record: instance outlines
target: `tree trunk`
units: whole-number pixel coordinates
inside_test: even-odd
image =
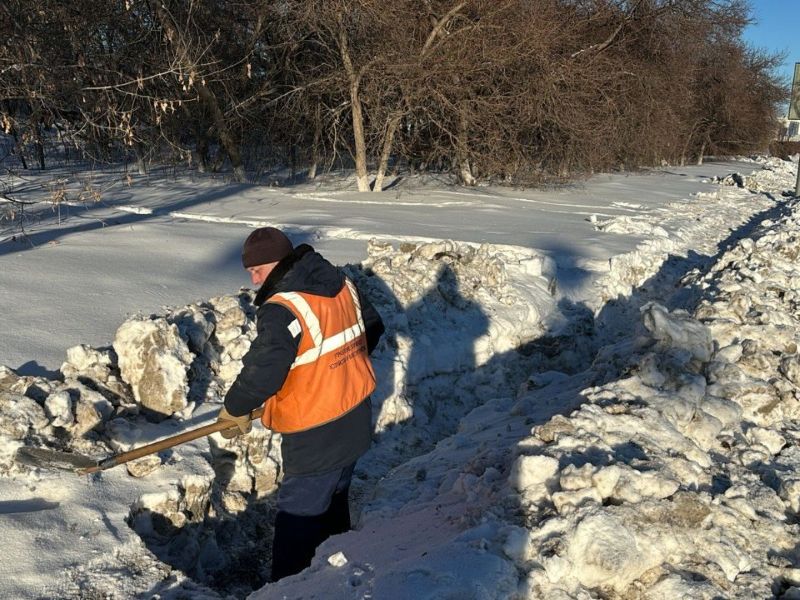
[[[18,135],[15,127],[12,127],[11,132],[15,142],[16,151],[24,169],[27,170],[28,166],[25,158],[23,148],[20,143]]]
[[[350,56],[346,31],[344,25],[340,21],[338,41],[341,57],[350,81],[350,93],[355,152],[355,163],[357,187],[360,192],[370,191],[367,168],[366,148],[362,108],[359,95],[360,75],[356,73]]]
[[[234,180],[242,183],[245,179],[245,174],[238,146],[235,141],[225,120],[224,115],[214,94],[202,81],[195,86],[201,99],[210,110],[220,141],[230,160],[234,175],[233,176]]]
[[[321,136],[321,124],[319,103],[318,102],[315,111],[315,117],[314,134],[312,144],[312,161],[307,175],[308,179],[315,179],[317,172],[317,168],[319,160],[319,147]]]
[[[134,150],[135,154],[138,174],[143,176],[147,174],[146,155],[146,151],[144,145],[140,142],[136,142],[134,146]]]
[[[364,130],[362,109],[358,93],[358,87],[355,83],[351,88],[352,116],[353,120],[354,138],[356,154],[355,157],[356,177],[358,190],[362,192],[370,191],[367,168],[366,149],[364,134]]]
[[[202,127],[197,127],[195,138],[196,139],[195,148],[196,161],[198,166],[198,171],[201,173],[207,173],[209,170],[209,152],[207,136]]]
[[[704,141],[701,146],[697,161],[697,166],[703,165],[704,156],[706,145],[706,141]]]
[[[41,170],[45,170],[46,166],[45,164],[44,147],[41,133],[40,124],[38,121],[34,121],[33,128],[34,133],[35,145],[37,157],[39,164]]]
[[[373,188],[373,192],[380,192],[383,188],[383,182],[388,165],[389,160],[394,137],[401,120],[401,115],[398,113],[390,117],[385,134],[381,157],[376,177]]]
[[[472,173],[468,155],[468,134],[466,118],[463,111],[462,111],[459,117],[459,127],[457,143],[457,166],[459,179],[464,186],[475,186],[477,182]]]
[[[701,122],[700,120],[696,120],[692,125],[692,127],[688,135],[685,143],[683,147],[680,161],[680,165],[684,166],[689,150],[690,144],[695,134],[695,133]]]

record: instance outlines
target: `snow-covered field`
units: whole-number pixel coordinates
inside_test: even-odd
[[[33,598],[254,598],[800,598],[798,423],[800,416],[800,298],[800,204],[783,192],[794,186],[795,164],[771,159],[722,163],[644,174],[598,176],[582,185],[553,190],[465,189],[410,182],[394,191],[360,196],[329,185],[275,189],[188,178],[140,179],[123,183],[104,173],[107,189],[99,203],[68,202],[56,212],[42,209],[26,227],[29,239],[0,240],[0,365],[0,450],[0,597]],[[325,541],[308,571],[264,587],[270,549],[273,496],[281,478],[278,437],[259,427],[249,437],[227,441],[216,435],[94,475],[82,476],[16,464],[12,454],[21,445],[67,448],[99,459],[211,421],[254,333],[253,313],[237,253],[250,227],[266,224],[285,227],[295,243],[309,242],[346,270],[374,301],[388,328],[376,353],[375,444],[358,464],[353,489],[357,530]]]

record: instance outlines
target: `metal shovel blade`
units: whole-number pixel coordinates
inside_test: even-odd
[[[64,470],[76,472],[93,467],[97,467],[97,461],[80,454],[59,451],[47,448],[35,447],[26,447],[24,446],[17,449],[15,456],[16,462],[29,466]]]

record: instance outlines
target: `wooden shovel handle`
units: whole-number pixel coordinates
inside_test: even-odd
[[[219,421],[185,432],[180,434],[160,440],[126,452],[114,455],[101,461],[98,465],[79,470],[79,474],[87,474],[107,469],[153,453],[227,429],[237,427],[233,422]],[[250,412],[250,419],[254,420],[260,418],[264,411],[264,406]]]

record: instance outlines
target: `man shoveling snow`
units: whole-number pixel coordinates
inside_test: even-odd
[[[241,257],[254,286],[260,286],[254,302],[257,307],[257,336],[242,361],[243,369],[226,395],[218,420],[234,422],[238,427],[221,432],[228,439],[251,431],[251,411],[265,403],[262,424],[282,435],[281,448],[284,476],[277,498],[271,577],[273,581],[298,572],[310,564],[317,546],[330,536],[350,529],[348,493],[356,460],[369,449],[371,438],[371,408],[368,395],[375,389],[375,377],[369,357],[385,329],[379,314],[350,280],[306,243],[295,248],[281,231],[267,226],[251,232],[244,244]]]

